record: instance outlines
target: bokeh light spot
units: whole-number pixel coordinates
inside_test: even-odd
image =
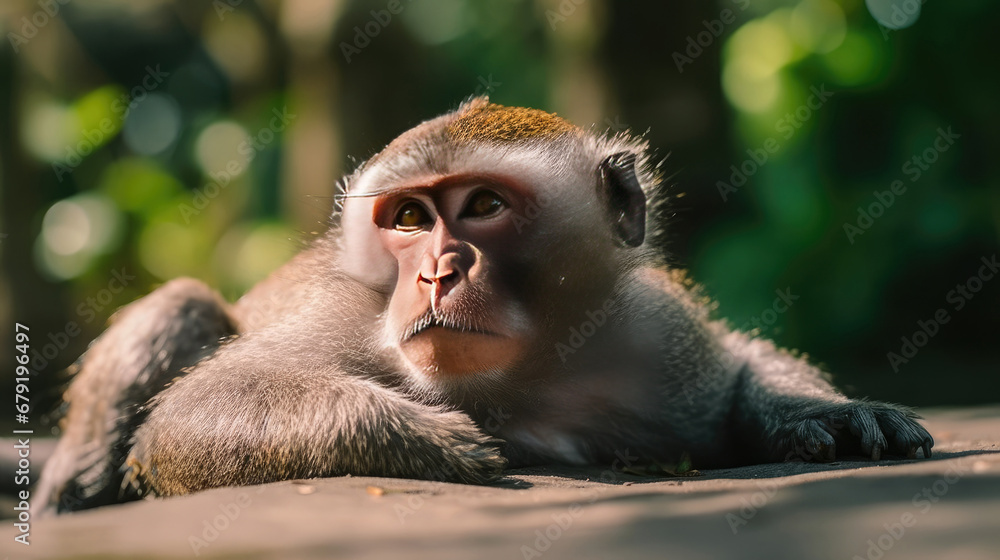
[[[53,102],[45,101],[37,102],[27,104],[21,131],[21,138],[25,148],[33,155],[43,161],[54,162],[66,159],[71,147],[71,141],[75,136],[75,132],[79,127],[75,112],[69,108]]]
[[[294,242],[299,236],[294,230],[280,224],[272,223],[264,223],[248,231],[245,227],[236,227],[227,232],[218,245],[215,255],[215,264],[221,275],[225,275],[227,282],[236,287],[240,291],[244,291],[266,277],[274,270],[289,260],[299,249],[298,243]]]
[[[220,20],[214,13],[206,11],[205,45],[212,58],[224,69],[226,74],[235,82],[252,82],[260,78],[267,68],[267,47],[266,40],[258,23],[243,11],[237,11],[227,15],[224,20]]]
[[[208,176],[214,172],[225,172],[234,176],[239,176],[245,170],[250,159],[249,154],[253,153],[253,147],[249,140],[249,135],[245,128],[232,121],[218,121],[206,127],[199,135],[195,144],[195,158],[204,175]],[[235,174],[229,170],[237,170]]]
[[[875,82],[880,76],[884,68],[883,59],[883,51],[879,49],[878,39],[876,35],[868,33],[849,31],[840,46],[834,50],[822,56],[822,61],[834,81],[840,86],[856,86]]]
[[[407,7],[400,15],[406,23],[410,31],[419,37],[424,43],[433,45],[446,43],[460,36],[469,30],[472,21],[465,0],[423,0],[409,4],[403,4]]]
[[[792,10],[790,22],[790,34],[799,45],[815,53],[826,53],[838,47],[843,41],[846,35],[847,27],[844,12],[838,4],[829,0],[805,0]]]
[[[895,30],[901,29],[912,26],[920,16],[921,10],[921,0],[866,0],[866,5],[873,18],[884,27]]]
[[[83,140],[85,132],[89,132],[93,137],[93,131],[98,130],[105,136],[104,143],[115,136],[121,128],[124,114],[123,105],[116,104],[116,100],[126,92],[118,85],[107,85],[94,90],[78,99],[73,106],[79,128],[77,140]]]
[[[107,167],[99,182],[100,189],[110,197],[124,210],[146,214],[153,212],[185,189],[182,184],[153,161],[142,158],[126,158],[115,162]]]
[[[58,255],[70,255],[81,251],[86,244],[91,232],[91,222],[83,208],[75,202],[65,200],[54,203],[46,213],[43,220],[42,235],[49,250]]]
[[[149,93],[145,99],[134,101],[134,105],[129,112],[125,122],[123,137],[130,149],[137,153],[145,155],[154,155],[164,151],[172,145],[178,137],[181,125],[181,114],[176,102],[169,95],[158,93]]]
[[[139,260],[148,271],[159,278],[165,280],[179,276],[194,275],[200,271],[204,258],[206,233],[195,228],[187,227],[171,222],[157,221],[149,224],[141,233],[138,244]]]
[[[787,11],[779,10],[763,19],[754,20],[737,29],[727,42],[724,51],[722,82],[723,89],[730,102],[737,108],[745,112],[758,113],[768,111],[779,98],[780,86],[779,71],[799,56],[789,36],[785,23],[788,19]]]
[[[41,231],[36,244],[36,256],[42,270],[59,279],[67,279],[77,276],[87,268],[95,255],[112,252],[122,240],[122,219],[113,202],[103,195],[95,193],[87,193],[57,202],[51,206],[43,217]]]
[[[779,80],[773,74],[762,76],[750,72],[746,66],[734,64],[727,64],[723,70],[722,81],[722,86],[726,96],[733,105],[739,109],[748,112],[763,112],[770,108],[778,98],[779,90]]]

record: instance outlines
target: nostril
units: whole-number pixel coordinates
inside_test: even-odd
[[[437,276],[437,281],[443,283],[449,283],[453,281],[457,281],[459,276],[457,271],[451,270],[442,275]]]
[[[433,292],[439,296],[443,296],[462,283],[467,274],[467,270],[462,266],[461,255],[454,252],[450,252],[435,258],[425,260],[417,271],[417,284],[430,284]]]
[[[418,282],[422,283],[433,284],[450,285],[457,282],[460,279],[459,272],[451,270],[439,275],[433,275],[430,277],[426,276],[422,273],[418,273]]]

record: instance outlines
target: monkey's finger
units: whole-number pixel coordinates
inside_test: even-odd
[[[796,437],[799,441],[803,445],[808,456],[806,459],[824,462],[831,462],[835,460],[836,454],[836,445],[834,437],[830,434],[828,429],[822,420],[810,419],[802,422],[796,430]]]
[[[912,410],[906,409],[902,413],[920,435],[919,443],[919,447],[923,450],[925,458],[931,458],[931,449],[934,444],[933,438],[921,424],[915,420],[924,418]]]
[[[907,425],[906,421],[893,411],[880,413],[878,417],[878,422],[886,439],[892,442],[890,450],[897,453],[904,452],[908,453],[915,452],[914,444],[917,442],[911,440],[910,436],[912,431]]]
[[[916,457],[916,450],[929,440],[930,436],[922,426],[912,419],[904,412],[893,410],[886,410],[877,412],[877,420],[886,438],[892,442],[891,451],[896,454],[905,455],[911,459]]]
[[[874,460],[880,460],[883,451],[887,448],[887,444],[874,413],[870,410],[859,406],[851,415],[848,424],[851,433],[860,439],[862,451]]]

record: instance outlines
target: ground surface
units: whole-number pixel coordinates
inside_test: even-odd
[[[418,559],[543,558],[602,559],[659,558],[698,559],[741,558],[1000,559],[1000,407],[970,409],[923,411],[936,442],[933,459],[901,462],[841,462],[830,465],[786,463],[704,472],[696,478],[650,479],[619,473],[597,470],[538,469],[513,471],[504,486],[478,487],[419,481],[353,477],[280,483],[257,487],[220,489],[180,498],[146,501],[32,522],[30,548],[16,543],[8,520],[0,536],[0,557],[124,558],[414,558]]]

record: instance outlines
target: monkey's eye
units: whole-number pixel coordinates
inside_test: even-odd
[[[496,193],[490,190],[482,190],[473,195],[462,214],[461,217],[470,217],[483,218],[492,216],[498,213],[508,206],[506,202]]]
[[[393,224],[396,229],[400,229],[409,230],[416,229],[431,222],[430,216],[421,204],[414,202],[410,202],[403,205],[399,210],[394,220]]]

